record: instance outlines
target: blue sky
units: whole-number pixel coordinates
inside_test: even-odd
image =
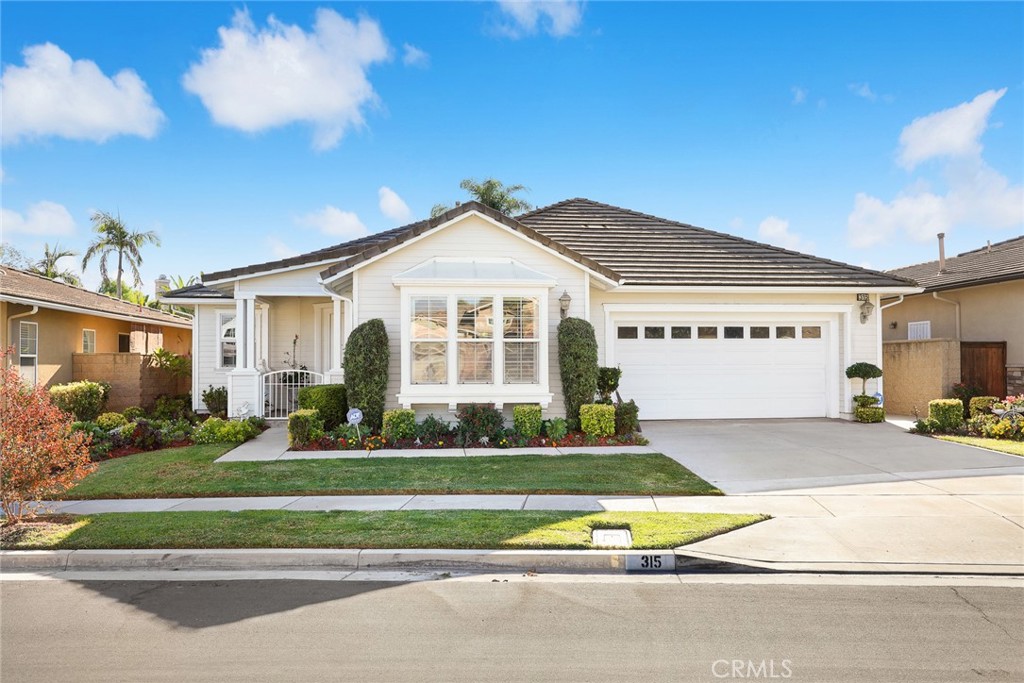
[[[952,253],[1024,234],[1024,6],[1020,3],[535,3],[36,3],[2,2],[3,117],[2,176],[3,240],[35,257],[46,240],[84,251],[94,209],[116,212],[133,228],[158,231],[164,246],[144,252],[146,290],[159,272],[186,275],[285,257],[427,216],[433,203],[461,200],[460,179],[491,176],[530,187],[527,197],[536,206],[581,196],[857,264],[883,269],[935,258],[934,233],[945,230]],[[99,275],[91,268],[85,282],[96,285]]]

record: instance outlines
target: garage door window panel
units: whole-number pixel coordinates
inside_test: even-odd
[[[726,339],[744,339],[744,327],[740,326],[725,326],[723,337]]]
[[[687,326],[673,326],[671,329],[671,339],[691,339],[691,327]]]
[[[776,339],[796,339],[796,326],[776,326]]]
[[[638,328],[635,326],[619,326],[617,329],[617,339],[624,339],[633,340],[638,339]]]
[[[718,339],[718,330],[717,326],[698,326],[698,339],[710,340],[711,339]]]
[[[803,339],[821,339],[821,326],[803,326],[801,330],[801,335]]]
[[[750,339],[770,339],[770,328],[766,326],[751,326],[750,331]]]
[[[644,331],[644,335],[645,339],[665,339],[665,328],[662,326],[645,326]]]

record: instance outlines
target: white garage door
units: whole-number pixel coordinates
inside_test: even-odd
[[[823,417],[828,412],[828,325],[824,322],[793,322],[761,321],[711,322],[696,320],[615,322],[613,362],[624,370],[619,390],[624,400],[636,399],[642,419],[685,419]]]

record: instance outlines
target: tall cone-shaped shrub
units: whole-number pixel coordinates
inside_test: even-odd
[[[594,328],[589,322],[576,318],[566,318],[558,325],[558,354],[566,413],[566,420],[571,431],[580,430],[580,406],[593,402],[597,389],[598,367],[598,351]]]
[[[349,408],[358,408],[363,412],[364,418],[363,424],[368,428],[378,432],[382,429],[384,407],[388,381],[389,351],[389,342],[383,319],[371,319],[356,327],[351,333],[345,347],[344,360],[345,384]]]

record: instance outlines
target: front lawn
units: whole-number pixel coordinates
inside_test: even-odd
[[[455,494],[517,494],[676,495],[721,495],[721,491],[663,454],[647,454],[535,456],[433,457],[299,460],[217,463],[212,462],[232,447],[214,444],[154,451],[100,463],[98,470],[68,492],[68,499],[298,495]]]
[[[592,549],[591,533],[594,528],[631,528],[634,549],[665,549],[691,543],[767,519],[761,515],[690,513],[453,510],[438,511],[310,512],[268,510],[264,511],[120,513],[42,518],[29,524],[3,528],[1,548],[10,549],[232,548],[438,548],[461,549]]]
[[[936,438],[947,441],[969,445],[1009,454],[1020,456],[1024,456],[1024,442],[980,437],[948,435],[936,435]]]

